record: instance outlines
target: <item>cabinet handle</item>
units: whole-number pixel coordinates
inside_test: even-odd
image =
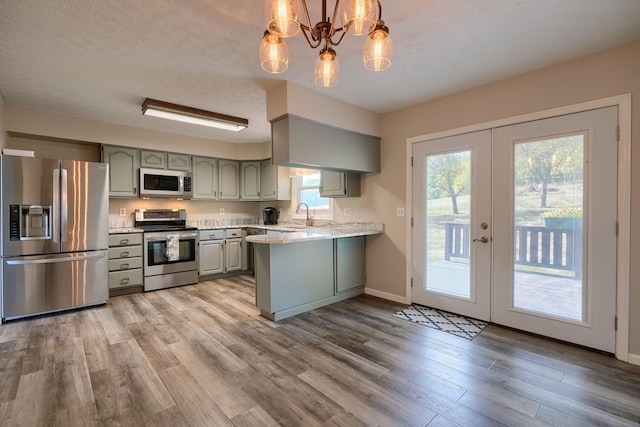
[[[120,245],[121,244],[123,245],[128,243],[129,241],[129,239],[121,239],[120,241]]]
[[[129,278],[123,278],[122,280],[121,278],[120,284],[128,284],[129,282]]]
[[[124,251],[126,252],[121,252],[120,256],[122,257],[126,257],[130,255],[128,254],[131,252],[127,251]]]
[[[130,264],[128,263],[123,263],[125,264],[121,264],[120,268],[123,269],[128,269]]]

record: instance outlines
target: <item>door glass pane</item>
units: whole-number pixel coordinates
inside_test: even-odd
[[[582,275],[583,267],[583,219],[586,169],[584,159],[585,133],[517,142],[514,148],[514,248],[513,307],[556,317],[582,321],[584,296]]]
[[[471,298],[470,261],[470,237],[469,228],[470,214],[471,150],[426,156],[426,204],[425,208],[426,230],[426,290],[463,298]]]

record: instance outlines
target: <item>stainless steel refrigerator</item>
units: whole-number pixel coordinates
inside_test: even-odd
[[[5,320],[103,303],[108,300],[108,165],[101,163],[44,159],[3,155],[1,160],[2,274],[2,319]]]

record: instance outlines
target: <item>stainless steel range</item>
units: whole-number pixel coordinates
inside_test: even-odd
[[[135,227],[144,229],[144,290],[149,291],[196,283],[198,279],[197,248],[197,228],[186,226],[186,210],[141,209],[135,211]]]

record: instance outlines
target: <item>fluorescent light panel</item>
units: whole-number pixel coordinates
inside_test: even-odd
[[[142,111],[143,115],[157,117],[177,121],[232,131],[238,132],[248,127],[248,121],[247,119],[230,116],[222,114],[166,102],[147,98],[142,105]]]

